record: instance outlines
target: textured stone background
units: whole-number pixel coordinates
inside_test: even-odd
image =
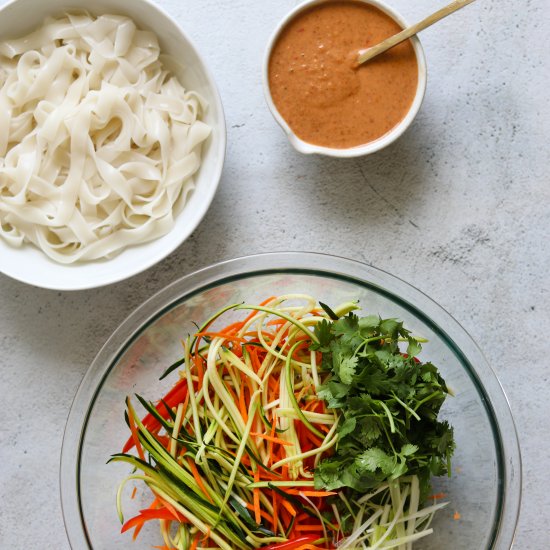
[[[524,463],[524,498],[515,548],[547,549],[550,539],[542,518],[550,511],[548,391],[550,285],[549,280],[550,168],[550,68],[548,3],[544,0],[509,1],[481,0],[421,35],[430,68],[426,101],[412,128],[396,144],[372,157],[359,160],[334,160],[301,156],[289,146],[264,104],[259,69],[266,40],[279,19],[296,3],[291,0],[159,1],[194,38],[217,78],[226,111],[229,147],[222,181],[210,211],[191,238],[162,263],[129,281],[93,291],[63,293],[28,287],[0,275],[0,404],[0,548],[67,549],[58,494],[58,469],[63,430],[71,401],[84,372],[107,337],[135,307],[176,278],[211,263],[249,253],[305,249],[337,254],[370,263],[405,279],[431,296],[460,321],[482,347],[506,390],[517,423]],[[411,21],[445,3],[437,0],[391,1]]]

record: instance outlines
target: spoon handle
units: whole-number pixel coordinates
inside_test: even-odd
[[[437,22],[447,16],[473,2],[475,0],[454,0],[449,4],[419,22],[384,40],[380,43],[372,47],[365,49],[359,51],[357,63],[359,65],[384,52],[414,35]]]

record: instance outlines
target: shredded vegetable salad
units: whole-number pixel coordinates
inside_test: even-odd
[[[111,456],[111,461],[128,463],[134,470],[118,487],[117,505],[123,533],[132,529],[134,540],[147,522],[157,520],[164,543],[161,549],[254,549],[281,550],[389,548],[411,549],[413,542],[431,533],[432,514],[445,505],[430,497],[430,476],[450,473],[450,457],[454,448],[452,427],[436,418],[448,390],[435,365],[417,360],[422,340],[412,336],[400,321],[373,316],[357,317],[355,301],[331,308],[304,294],[270,297],[259,305],[234,304],[219,311],[183,342],[183,354],[161,377],[179,375],[169,392],[156,403],[135,396],[147,414],[138,414],[131,399],[127,397],[126,420],[131,434],[121,453]],[[152,502],[135,517],[124,522],[121,497],[127,483],[144,484],[152,491]],[[238,321],[224,324],[225,317]]]

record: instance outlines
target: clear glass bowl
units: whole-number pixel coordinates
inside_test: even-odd
[[[456,396],[446,400],[441,414],[454,425],[457,446],[451,478],[436,478],[433,490],[445,493],[450,504],[436,515],[433,535],[419,542],[414,549],[451,549],[456,550],[509,549],[512,545],[521,499],[521,462],[515,426],[502,388],[479,348],[461,326],[429,297],[392,275],[358,262],[332,256],[306,253],[275,253],[241,258],[214,265],[176,281],[139,307],[113,334],[99,353],[82,381],[69,415],[63,443],[60,480],[64,521],[72,548],[103,550],[147,548],[162,542],[154,521],[144,528],[137,542],[133,542],[130,533],[121,535],[115,505],[117,485],[129,472],[124,464],[106,464],[111,454],[118,452],[129,434],[123,417],[125,396],[136,393],[155,401],[172,386],[171,379],[157,380],[163,369],[181,356],[180,340],[196,329],[192,321],[200,322],[225,305],[245,301],[251,303],[281,293],[306,292],[331,305],[358,298],[364,311],[402,319],[414,333],[429,338],[420,357],[437,365]],[[138,497],[125,503],[128,518],[141,507],[139,492]]]

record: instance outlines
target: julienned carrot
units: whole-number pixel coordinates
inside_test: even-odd
[[[205,361],[204,360],[198,352],[194,355],[193,361],[197,372],[198,380],[198,388],[202,387],[204,375],[204,365]]]
[[[282,504],[285,509],[292,515],[290,516],[296,516],[297,513],[295,509],[290,503],[288,500],[282,500]]]
[[[200,535],[198,534],[196,534],[194,538],[190,547],[190,550],[196,550],[198,546],[200,539]]]
[[[263,434],[255,432],[251,432],[250,435],[256,437],[263,439],[282,445],[290,446],[293,444],[292,443],[273,436],[267,434]]]
[[[276,533],[277,531],[278,525],[278,521],[279,499],[279,495],[274,491],[272,491],[272,507],[273,511],[272,516],[272,531]]]
[[[269,514],[263,510],[259,510],[261,516],[267,523],[271,522],[271,518]],[[254,505],[247,503],[246,504],[246,508],[249,510],[256,512],[259,509],[254,506]]]
[[[257,347],[253,346],[255,347],[251,347],[248,351],[250,358],[251,358],[252,366],[255,372],[258,373],[259,370],[261,366],[261,361],[259,360]]]
[[[231,334],[237,332],[244,326],[244,322],[240,321],[236,322],[226,326],[223,330],[224,333]]]
[[[294,495],[302,495],[308,497],[326,497],[338,494],[334,491],[318,491],[303,489],[305,490],[299,489],[288,489],[287,492]],[[299,485],[299,482],[296,483]]]
[[[194,478],[205,497],[213,504],[213,501],[203,482],[196,465],[194,461],[191,457],[188,457],[188,463],[191,469]]]
[[[165,508],[170,512],[172,513],[174,519],[175,519],[181,523],[187,523],[187,519],[181,514],[169,503],[165,500],[159,497],[157,497],[158,502]]]

